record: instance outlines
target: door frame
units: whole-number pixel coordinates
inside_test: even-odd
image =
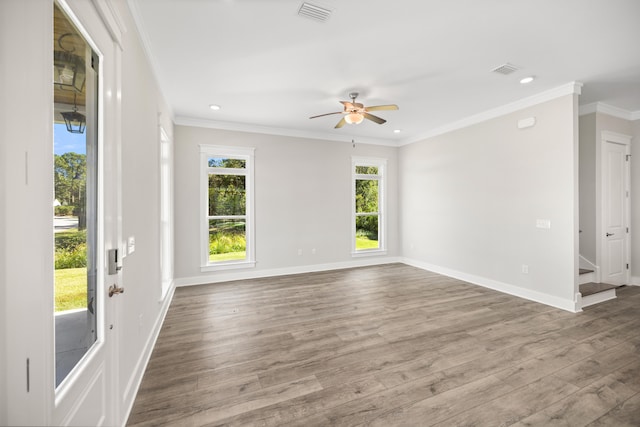
[[[607,144],[613,143],[625,146],[627,158],[624,174],[626,193],[624,211],[624,227],[630,230],[631,206],[630,154],[631,136],[611,131],[602,131],[599,147],[599,160],[597,166],[599,170],[599,182],[597,187],[599,192],[598,203],[598,220],[596,223],[596,234],[597,238],[596,253],[596,264],[600,267],[601,275],[600,280],[605,280],[607,269],[605,263],[609,262],[605,258],[607,240],[605,236],[606,223],[606,190],[604,168],[605,156]],[[631,238],[631,234],[627,230],[625,239],[624,250],[625,263],[630,264]],[[624,277],[625,284],[630,283],[630,268],[627,268]]]

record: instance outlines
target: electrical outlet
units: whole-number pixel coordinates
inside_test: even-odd
[[[529,272],[529,266],[524,264],[522,266],[522,273],[524,274],[528,274]]]
[[[303,255],[303,251],[302,249],[298,249],[298,256],[302,256]]]

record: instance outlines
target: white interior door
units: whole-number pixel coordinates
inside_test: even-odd
[[[629,224],[630,190],[629,186],[630,138],[608,133],[603,133],[601,166],[602,188],[602,234],[601,238],[602,258],[600,264],[602,268],[602,282],[619,285],[627,284],[629,280],[629,251],[630,245]]]
[[[55,3],[65,15],[56,14],[54,19],[68,19],[74,26],[54,33],[54,54],[56,46],[60,49],[53,59],[71,62],[74,66],[56,65],[54,69],[54,82],[59,78],[59,86],[64,86],[78,62],[72,57],[86,46],[87,54],[75,55],[83,58],[86,71],[80,78],[87,79],[83,86],[74,81],[76,88],[68,87],[63,88],[74,95],[73,100],[79,104],[76,108],[86,117],[86,176],[83,182],[87,185],[77,188],[77,201],[86,212],[78,216],[78,223],[86,222],[87,283],[88,290],[86,311],[81,321],[90,327],[85,331],[77,356],[72,359],[69,368],[56,378],[55,397],[51,419],[53,425],[114,425],[120,421],[118,392],[118,367],[117,358],[119,338],[118,303],[123,296],[118,291],[122,289],[122,274],[116,266],[121,266],[120,256],[110,257],[110,250],[120,248],[121,234],[119,103],[115,95],[119,93],[119,72],[120,50],[103,19],[105,10],[97,10],[102,3],[79,0],[60,0]],[[58,93],[56,100],[56,116],[68,107],[64,102],[64,93]],[[65,339],[68,332],[56,325],[56,345]],[[56,350],[56,363],[63,359],[63,353]]]

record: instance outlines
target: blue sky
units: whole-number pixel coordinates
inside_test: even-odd
[[[54,154],[62,155],[67,152],[74,152],[80,154],[86,154],[86,134],[77,134],[68,132],[64,123],[54,123]]]

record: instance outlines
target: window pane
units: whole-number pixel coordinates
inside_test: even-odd
[[[232,220],[209,220],[209,262],[232,261],[246,259],[246,222],[244,219]]]
[[[245,169],[246,167],[246,160],[240,159],[235,159],[223,157],[210,157],[208,160],[208,167],[232,168]]]
[[[246,215],[246,177],[239,175],[219,175],[209,174],[209,201],[208,216]]]
[[[98,73],[99,67],[98,58],[77,29],[60,8],[54,5],[53,35],[54,81],[53,87],[54,109],[53,123],[54,229],[54,247],[55,347],[55,383],[58,387],[97,339],[96,321],[100,305],[97,301],[97,251],[99,186],[98,181]]]
[[[378,173],[378,167],[376,166],[356,166],[355,169],[356,174],[368,174],[377,175]]]
[[[378,215],[370,215],[368,216],[356,216],[356,250],[373,249],[379,249],[378,220]]]
[[[355,199],[356,209],[356,213],[378,213],[378,180],[356,180]]]

